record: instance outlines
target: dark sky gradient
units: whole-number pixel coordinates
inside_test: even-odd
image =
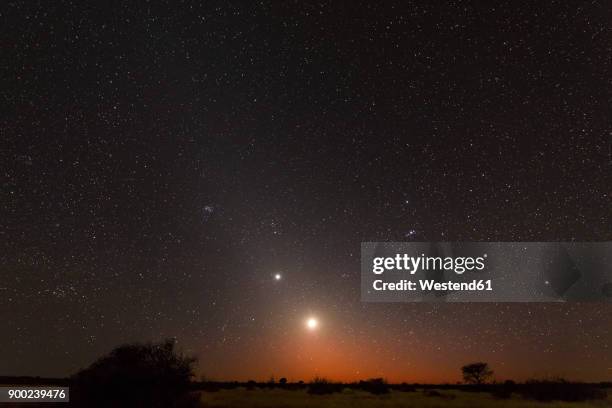
[[[342,380],[380,376],[399,381],[456,381],[462,363],[487,360],[500,378],[557,375],[586,380],[612,380],[612,304],[364,304],[359,301],[359,253],[361,241],[555,241],[612,239],[612,183],[610,103],[612,94],[612,7],[602,1],[508,2],[454,2],[439,6],[410,2],[381,5],[341,2],[106,2],[97,7],[59,2],[17,1],[1,5],[2,195],[0,229],[0,374],[58,376],[69,375],[120,343],[175,337],[183,349],[200,356],[199,373],[218,379],[266,379],[271,375],[307,380],[318,374]],[[306,331],[303,320],[314,314],[322,325],[314,332]]]

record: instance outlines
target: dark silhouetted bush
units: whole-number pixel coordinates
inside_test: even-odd
[[[376,395],[386,394],[389,393],[389,387],[386,381],[382,378],[375,378],[365,381],[360,381],[357,386],[358,388]]]
[[[315,377],[309,384],[308,387],[308,393],[310,394],[319,395],[330,394],[342,391],[343,386],[342,384],[334,383],[324,378]]]
[[[566,401],[580,401],[600,399],[604,399],[608,396],[605,390],[591,384],[569,382],[563,379],[554,379],[550,380],[531,380],[525,383],[521,388],[520,393],[525,398],[541,401],[551,401],[555,400]]]
[[[110,354],[99,359],[90,366],[76,374],[73,379],[74,392],[70,394],[74,404],[78,406],[97,407],[167,407],[190,406],[196,402],[189,396],[190,382],[193,375],[194,358],[184,356],[175,350],[175,342],[171,339],[158,344],[133,344],[121,346],[113,350]]]
[[[397,384],[393,386],[393,388],[399,391],[406,392],[416,392],[416,388],[414,385],[403,382],[401,384]]]
[[[279,384],[281,387],[286,385],[287,383],[287,379],[284,377],[283,377],[279,379]]]
[[[494,398],[501,399],[508,399],[512,397],[512,393],[516,391],[516,385],[514,381],[510,380],[507,380],[503,383],[501,383],[488,385],[489,391]]]
[[[504,387],[495,387],[491,392],[491,396],[492,396],[497,399],[507,399],[511,398],[512,394],[512,390],[509,389]]]

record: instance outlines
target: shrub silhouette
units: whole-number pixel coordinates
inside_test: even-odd
[[[489,367],[487,363],[483,362],[478,362],[463,366],[462,369],[463,378],[466,383],[479,385],[485,383],[493,375],[493,371]]]
[[[516,385],[514,381],[510,380],[506,380],[503,384],[494,384],[490,394],[495,398],[500,399],[507,399],[511,398],[512,394],[516,389]]]
[[[283,377],[279,379],[279,384],[281,387],[286,385],[287,383],[287,379],[284,377]]]
[[[316,377],[309,383],[308,390],[309,394],[321,395],[334,393],[342,391],[343,385],[341,384],[334,383],[324,378]]]
[[[389,387],[386,381],[382,378],[375,378],[365,381],[359,381],[358,388],[376,395],[386,394],[389,393]]]
[[[563,379],[550,379],[548,380],[531,380],[526,382],[523,386],[520,392],[524,398],[532,399],[540,401],[551,401],[555,400],[566,401],[581,401],[597,399],[605,399],[607,395],[606,391],[591,384],[569,382]]]
[[[409,384],[405,382],[400,383],[402,384],[398,384],[393,387],[399,391],[406,392],[416,392],[416,387],[413,385]]]
[[[136,344],[124,345],[116,348],[109,354],[99,359],[90,366],[76,374],[73,379],[75,391],[74,400],[77,406],[110,407],[168,407],[189,406],[191,402],[188,395],[195,359],[177,353],[174,340],[167,340],[160,343]]]

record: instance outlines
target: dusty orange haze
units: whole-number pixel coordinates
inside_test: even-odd
[[[308,381],[317,376],[333,380],[347,382],[370,378],[383,377],[390,382],[429,383],[454,383],[461,380],[461,366],[474,361],[488,361],[494,370],[496,380],[512,379],[518,381],[536,377],[562,376],[566,379],[588,381],[606,381],[606,373],[612,373],[604,367],[605,363],[591,364],[585,368],[574,365],[566,367],[567,363],[557,355],[545,356],[526,352],[519,358],[505,358],[503,354],[474,352],[480,357],[472,357],[446,352],[434,342],[425,346],[413,346],[388,339],[381,341],[354,341],[350,338],[339,340],[330,333],[306,333],[290,336],[286,334],[267,341],[261,339],[235,347],[230,344],[214,352],[207,351],[198,370],[200,375],[212,380],[243,381],[251,380],[266,381],[273,377],[277,380],[284,376],[290,381]],[[386,339],[382,332],[379,338]]]

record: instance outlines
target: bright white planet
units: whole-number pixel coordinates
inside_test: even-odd
[[[281,274],[277,273],[274,275],[274,279],[278,281],[281,280],[282,277]]]
[[[315,330],[318,326],[318,321],[316,318],[312,317],[307,320],[306,324],[309,330]]]

